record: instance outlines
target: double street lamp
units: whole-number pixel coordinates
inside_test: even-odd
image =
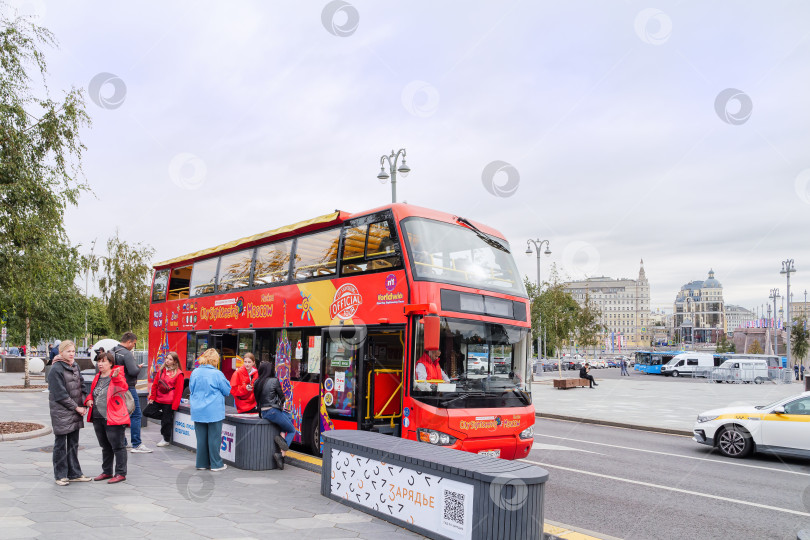
[[[777,299],[780,298],[779,291],[778,287],[770,290],[769,299],[773,301],[774,307],[774,321],[776,320],[777,316]],[[778,356],[777,340],[776,323],[773,324],[774,344],[774,349],[773,354]],[[769,314],[768,315],[770,319],[770,304],[768,307]],[[768,326],[770,326],[770,321],[768,321]]]
[[[392,190],[392,204],[396,202],[396,176],[398,171],[404,178],[411,171],[406,162],[406,150],[402,148],[396,152],[392,149],[391,154],[381,156],[380,161],[381,165],[381,169],[377,177],[384,184],[390,177]],[[397,165],[400,155],[402,156],[402,163],[398,168]],[[389,168],[389,172],[386,172],[385,167],[387,161]]]
[[[541,251],[544,244],[545,244],[546,248],[543,254],[548,255],[552,254],[549,248],[549,240],[542,240],[538,239],[534,240],[530,239],[527,242],[526,254],[531,254],[533,245],[537,256],[537,278],[538,296],[541,288],[541,274],[540,270],[541,256]],[[538,314],[538,333],[537,337],[538,361],[540,361],[542,354],[541,343],[542,345],[541,336],[541,322]]]
[[[791,325],[790,302],[790,274],[796,272],[793,259],[788,259],[782,262],[782,269],[779,274],[786,275],[787,283],[787,288],[786,297],[788,301],[787,304],[786,321],[785,326],[787,333],[787,360],[789,365],[791,361]]]

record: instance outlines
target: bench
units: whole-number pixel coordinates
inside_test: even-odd
[[[553,384],[554,388],[565,389],[577,387],[586,387],[590,386],[590,382],[588,379],[578,378],[572,378],[570,379],[554,379]]]

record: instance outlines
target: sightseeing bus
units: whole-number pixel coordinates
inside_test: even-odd
[[[214,346],[222,356],[221,370],[229,379],[246,352],[253,352],[258,362],[274,362],[282,334],[290,341],[290,378],[293,386],[292,413],[297,430],[296,441],[319,454],[322,410],[336,429],[368,430],[511,460],[527,456],[533,441],[534,408],[531,401],[529,363],[531,342],[528,298],[506,239],[494,229],[461,217],[405,204],[394,204],[359,213],[335,212],[155,264],[151,294],[149,348],[150,380],[167,350],[177,351],[188,376],[204,349]],[[430,349],[440,350],[441,379],[418,379],[418,361]]]

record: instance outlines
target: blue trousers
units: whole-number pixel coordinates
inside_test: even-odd
[[[216,469],[223,467],[223,462],[220,455],[220,451],[222,444],[222,420],[215,422],[194,422],[197,445],[196,458],[196,467]]]
[[[262,417],[278,426],[281,431],[285,433],[285,440],[288,446],[292,444],[296,431],[293,423],[291,414],[275,408],[271,408],[262,412]]]
[[[141,422],[142,414],[138,394],[136,388],[130,388],[129,390],[134,399],[135,404],[135,408],[133,412],[130,416],[130,427],[132,446],[134,448],[138,447],[142,442],[141,437]],[[126,447],[126,437],[124,437],[124,444]]]

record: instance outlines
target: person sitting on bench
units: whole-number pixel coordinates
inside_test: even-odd
[[[586,362],[580,369],[580,378],[589,380],[590,384],[589,388],[592,388],[599,385],[595,381],[593,376],[589,374],[590,368],[590,364]]]

